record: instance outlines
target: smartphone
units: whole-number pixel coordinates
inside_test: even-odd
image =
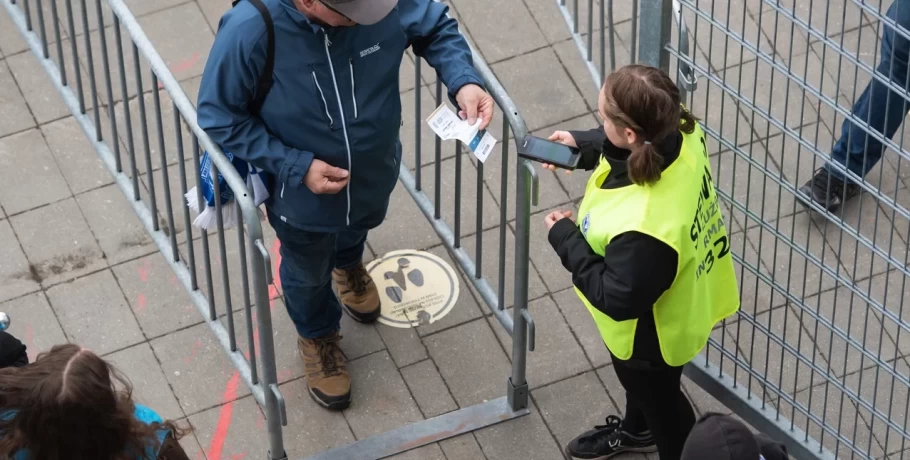
[[[562,144],[537,137],[528,134],[519,144],[517,149],[520,156],[530,160],[553,165],[563,169],[572,170],[576,169],[580,159],[580,154],[579,150]]]

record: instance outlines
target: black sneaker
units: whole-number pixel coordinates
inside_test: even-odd
[[[654,440],[649,430],[639,434],[630,434],[621,429],[622,420],[613,414],[606,418],[606,425],[598,425],[592,430],[586,432],[571,441],[566,448],[566,454],[572,459],[592,459],[605,460],[624,453],[647,453],[656,452],[657,448]]]
[[[813,178],[804,185],[798,189],[799,193],[797,196],[804,205],[808,203],[804,199],[808,198],[829,212],[835,212],[848,200],[858,195],[861,191],[860,186],[852,182],[841,179],[830,174],[826,168],[821,168],[816,173]]]

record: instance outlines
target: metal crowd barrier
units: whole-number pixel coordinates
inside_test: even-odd
[[[43,1],[25,0],[0,0],[125,196],[266,415],[270,460],[287,459],[281,427],[287,425],[284,400],[278,387],[270,305],[272,274],[270,255],[264,243],[261,215],[244,183],[228,159],[196,123],[196,109],[122,0],[94,0],[98,30],[105,31],[104,3],[112,13],[113,44],[105,33],[90,34],[88,0]],[[521,139],[528,131],[517,109],[491,70],[475,50],[475,64],[496,104],[502,129],[499,150],[501,165],[474,163],[459,143],[446,150],[437,136],[432,158],[424,158],[421,95],[425,87],[420,58],[415,64],[414,143],[412,165],[402,162],[400,180],[497,320],[513,338],[511,373],[505,384],[506,396],[416,423],[314,455],[310,459],[381,458],[528,414],[527,351],[534,348],[534,323],[527,308],[528,294],[530,207],[537,202],[538,179],[532,164],[509,153],[509,134]],[[213,174],[220,170],[234,194],[240,225],[234,230],[225,228],[219,202],[215,204],[218,221],[214,233],[194,230],[184,195],[197,180],[201,151],[208,151],[214,161]],[[451,205],[441,198],[445,180],[441,166],[448,160],[454,160],[453,223],[442,217],[445,208]],[[498,252],[495,288],[482,270],[482,255],[491,249],[483,234],[499,231],[491,246]],[[476,171],[476,200],[463,203],[462,177]],[[507,229],[514,224],[515,233],[514,275],[507,275]],[[485,195],[498,198],[499,214],[497,222],[484,219]],[[234,314],[243,313],[246,350],[241,349],[236,338]],[[499,175],[500,191],[487,190],[485,169]],[[433,169],[433,197],[424,192],[424,167]],[[438,80],[435,85],[435,105],[443,102],[444,88]],[[462,206],[473,208],[474,229],[463,228],[462,222],[473,217]],[[513,192],[516,209],[511,221],[507,203]],[[67,31],[70,49],[64,50],[60,27]],[[473,254],[463,247],[464,239],[471,237],[474,245]],[[175,130],[176,139],[166,139],[164,135],[168,126]],[[504,297],[508,286],[513,292],[512,304]],[[515,192],[510,189],[509,176],[515,174]],[[170,108],[174,114],[170,121],[162,115]],[[169,97],[172,107],[168,108],[161,97]],[[73,19],[81,16],[81,31]],[[172,181],[179,181],[179,190],[173,190]],[[58,11],[58,5],[65,5],[65,14]],[[505,309],[514,306],[511,317]]]
[[[686,375],[758,429],[786,443],[795,458],[903,458],[910,448],[908,422],[910,384],[907,343],[910,324],[905,316],[910,218],[906,172],[910,154],[904,141],[910,128],[902,125],[891,139],[862,121],[867,116],[910,100],[905,81],[893,81],[880,62],[890,56],[898,75],[906,75],[908,49],[895,46],[883,57],[883,34],[893,34],[896,42],[910,39],[906,22],[899,26],[886,14],[892,3],[910,18],[910,1],[841,0],[796,2],[769,0],[643,0],[624,3],[618,12],[610,0],[588,0],[586,7],[557,0],[598,88],[604,73],[634,59],[678,73],[677,84],[687,90],[697,77],[701,86],[688,97],[688,105],[701,119],[709,138],[716,183],[733,237],[743,309],[717,329],[703,355],[687,367]],[[798,189],[828,160],[846,119],[862,130],[861,146],[874,139],[885,144],[884,158],[863,177],[833,166],[861,186],[862,193],[833,214],[814,204],[809,212],[797,199]],[[869,82],[876,82],[882,97],[863,111],[851,110]],[[579,19],[587,13],[587,29],[579,28]],[[599,30],[592,27],[594,13],[601,18]],[[681,25],[671,33],[673,15]],[[616,63],[627,50],[629,61]],[[591,37],[600,36],[598,49]]]

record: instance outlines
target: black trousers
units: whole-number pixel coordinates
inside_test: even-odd
[[[692,406],[682,391],[681,386],[682,367],[672,367],[662,361],[658,362],[638,359],[622,360],[611,354],[614,369],[619,380],[626,392],[627,402],[622,428],[627,432],[634,435],[650,430],[658,448],[660,460],[679,460],[686,440],[696,420]]]

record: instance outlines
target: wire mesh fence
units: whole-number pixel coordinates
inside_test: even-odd
[[[619,2],[593,0],[560,4],[596,85],[614,68],[637,60],[668,66],[672,76],[679,67],[693,72],[699,84],[687,101],[707,132],[715,178],[732,231],[742,298],[742,312],[717,329],[694,374],[712,377],[697,380],[759,427],[787,437],[797,457],[842,458],[904,458],[910,436],[907,427],[910,382],[907,356],[909,324],[904,312],[910,227],[908,184],[907,116],[910,1],[650,0]],[[669,27],[673,15],[678,18],[671,32]]]

